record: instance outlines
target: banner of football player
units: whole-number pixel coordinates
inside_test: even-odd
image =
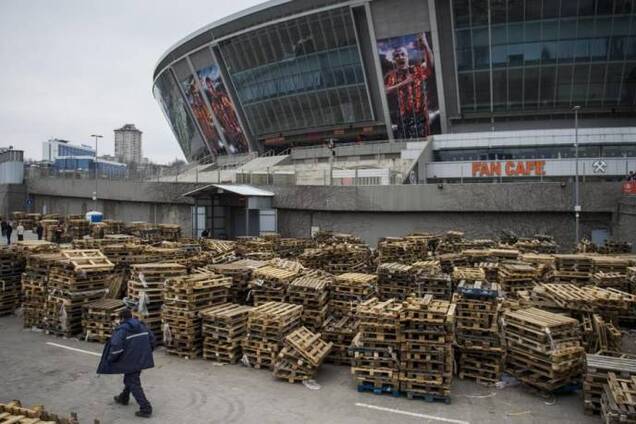
[[[217,64],[213,64],[197,71],[199,83],[203,90],[211,107],[212,111],[218,122],[221,131],[223,132],[222,137],[225,141],[226,145],[226,149],[228,153],[239,153],[248,151],[248,145],[244,134],[239,123],[236,111],[221,78],[219,66]]]
[[[435,69],[430,32],[405,35],[377,40],[378,48],[393,132],[396,139],[408,139],[426,137],[432,134],[440,134],[440,125],[438,99],[435,78]]]
[[[202,131],[203,135],[214,155],[216,156],[225,152],[224,145],[215,126],[213,116],[209,111],[203,99],[202,94],[198,86],[198,81],[191,75],[180,81],[184,93],[191,110]]]

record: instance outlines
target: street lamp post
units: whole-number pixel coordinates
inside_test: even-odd
[[[581,107],[577,105],[573,107],[575,122],[575,137],[574,141],[575,153],[575,203],[574,207],[575,217],[575,240],[576,246],[577,249],[580,241],[580,215],[581,211],[579,185],[579,165],[578,142],[578,115]]]
[[[98,161],[97,163],[98,155],[98,139],[103,137],[102,135],[94,134],[90,136],[95,138],[95,153],[94,168],[95,176],[94,174],[95,182],[95,190],[93,194],[94,206],[94,211],[97,211],[97,204],[98,182]]]

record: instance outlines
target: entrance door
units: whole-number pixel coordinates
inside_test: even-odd
[[[591,235],[593,245],[594,244],[597,246],[603,246],[605,243],[609,238],[609,230],[605,228],[600,228],[602,229],[593,229]]]

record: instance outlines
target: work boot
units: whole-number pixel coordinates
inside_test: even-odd
[[[135,415],[138,417],[150,418],[152,413],[152,411],[150,410],[140,410],[135,413]]]
[[[129,400],[124,398],[120,396],[122,395],[117,395],[115,396],[114,397],[114,401],[119,404],[123,405],[127,405],[129,404]]]

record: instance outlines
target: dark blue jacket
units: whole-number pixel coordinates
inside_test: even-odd
[[[109,341],[105,345],[97,372],[99,374],[123,374],[135,372],[154,367],[154,364],[152,352],[155,347],[155,339],[153,333],[141,322],[136,319],[132,318],[120,324],[115,330]]]

